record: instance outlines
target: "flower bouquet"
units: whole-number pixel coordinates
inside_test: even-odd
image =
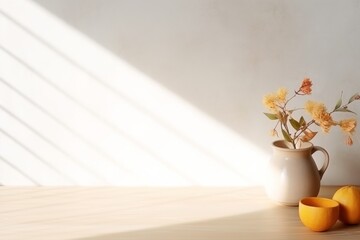
[[[360,94],[357,93],[350,97],[347,102],[343,103],[342,98],[342,94],[332,111],[328,111],[326,107],[323,103],[309,100],[305,102],[304,108],[290,108],[289,104],[294,98],[312,94],[312,82],[309,78],[305,78],[298,89],[293,92],[295,93],[288,98],[288,90],[285,88],[278,89],[277,92],[268,94],[263,97],[263,103],[270,112],[263,113],[271,120],[276,121],[275,127],[270,131],[273,136],[279,136],[278,129],[280,129],[281,134],[286,141],[290,143],[295,150],[303,142],[309,142],[316,136],[317,132],[310,128],[314,125],[320,127],[323,132],[328,133],[333,126],[339,126],[346,135],[346,142],[349,146],[353,144],[353,140],[352,136],[355,131],[357,123],[356,118],[348,118],[340,120],[335,120],[332,115],[337,112],[356,113],[349,109],[349,105],[355,101],[360,99]],[[298,118],[295,117],[295,113],[302,110],[305,110],[310,116],[310,120],[306,120],[302,115]]]

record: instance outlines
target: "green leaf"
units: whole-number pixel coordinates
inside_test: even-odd
[[[300,126],[302,127],[306,126],[306,122],[303,116],[302,115],[299,121]]]
[[[339,108],[334,111],[335,112],[345,112],[352,113],[356,115],[356,113],[352,111],[347,108],[343,107],[344,108]]]
[[[339,109],[342,103],[342,94],[341,92],[341,97],[340,98],[337,102],[336,107],[335,105],[334,111],[338,109],[338,107]]]
[[[293,128],[297,131],[299,130],[301,126],[299,122],[292,118],[290,118],[289,121]]]
[[[349,99],[348,104],[360,98],[360,94],[358,93],[355,94]]]
[[[278,115],[277,114],[269,113],[263,113],[271,120],[277,120],[278,119]]]
[[[282,128],[282,133],[285,140],[289,142],[292,142],[292,140],[288,133],[283,129]]]

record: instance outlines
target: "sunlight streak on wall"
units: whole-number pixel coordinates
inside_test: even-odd
[[[54,185],[96,185],[109,184],[126,186],[131,185],[165,186],[170,185],[258,185],[262,180],[264,163],[268,156],[254,145],[180,98],[116,56],[30,1],[2,1],[0,5],[0,114],[1,164],[13,170],[14,175],[0,176],[1,183],[7,185],[27,184]],[[16,169],[6,163],[11,162]]]

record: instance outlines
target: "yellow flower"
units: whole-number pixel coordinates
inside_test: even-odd
[[[272,137],[277,136],[278,136],[278,134],[276,130],[274,129],[273,128],[270,132],[270,136],[274,136]]]
[[[284,88],[280,88],[276,93],[272,93],[268,94],[263,97],[263,103],[267,108],[273,112],[278,112],[279,108],[280,105],[286,102],[287,92],[288,92],[287,89]]]
[[[276,96],[278,101],[284,103],[286,101],[286,97],[288,92],[286,88],[280,88],[279,90],[278,88],[277,94]]]
[[[263,97],[263,104],[270,110],[274,112],[278,111],[277,110],[277,96],[274,94],[268,94]]]
[[[356,119],[352,118],[350,119],[345,119],[340,121],[339,124],[340,127],[344,132],[352,134],[355,130],[357,123]]]
[[[311,101],[307,101],[305,105],[305,109],[311,114],[314,121],[322,128],[323,132],[329,132],[331,126],[335,125],[335,123],[332,118],[330,114],[328,113],[326,108],[324,104]]]
[[[299,91],[303,93],[303,94],[310,95],[312,90],[311,87],[312,87],[312,83],[310,79],[309,78],[305,78],[302,83],[301,87],[300,87]]]
[[[325,105],[324,104],[312,101],[308,101],[305,103],[305,107],[306,111],[307,111],[312,115],[320,113],[318,112],[323,112],[325,108]]]

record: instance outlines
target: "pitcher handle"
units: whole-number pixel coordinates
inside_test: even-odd
[[[315,153],[317,151],[321,151],[324,155],[324,159],[322,167],[318,170],[320,177],[321,180],[322,178],[322,177],[326,170],[329,164],[329,155],[327,151],[323,148],[318,146],[313,146],[311,154]]]

